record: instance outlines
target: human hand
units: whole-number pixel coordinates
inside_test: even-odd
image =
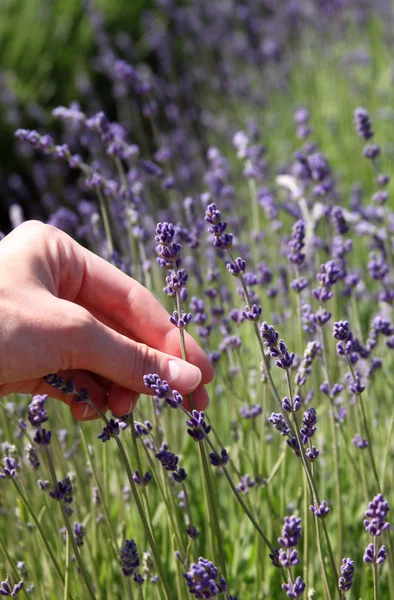
[[[66,395],[45,383],[41,377],[53,372],[68,380],[74,380],[77,389],[87,388],[92,399],[102,411],[109,409],[117,416],[129,413],[134,407],[140,393],[151,393],[143,384],[143,374],[157,373],[183,395],[193,392],[193,399],[196,409],[203,410],[209,401],[204,385],[213,379],[214,371],[207,357],[195,341],[186,333],[185,337],[188,362],[180,360],[179,332],[169,321],[167,312],[148,290],[112,265],[83,247],[62,231],[37,221],[28,221],[19,226],[0,242],[0,397],[15,392],[47,395],[61,400],[70,406],[73,416],[81,420],[98,416],[90,406],[77,402],[74,396]]]

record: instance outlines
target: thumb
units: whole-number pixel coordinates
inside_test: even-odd
[[[58,300],[63,304],[68,304],[62,311],[62,320],[66,313],[70,318],[70,304],[73,308],[71,322],[65,323],[59,319],[60,331],[57,337],[59,342],[58,350],[61,354],[60,360],[62,369],[81,369],[90,371],[107,379],[123,387],[138,393],[152,393],[144,385],[143,376],[149,373],[156,373],[168,382],[171,387],[184,394],[194,391],[201,381],[202,377],[201,371],[195,366],[174,356],[159,351],[119,333],[111,328],[103,324],[84,308],[66,301]]]

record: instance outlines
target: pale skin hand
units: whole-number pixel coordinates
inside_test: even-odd
[[[65,379],[73,379],[78,389],[87,388],[94,402],[104,411],[108,408],[116,415],[126,414],[133,409],[140,393],[151,393],[143,384],[143,374],[157,373],[183,395],[193,392],[194,406],[201,411],[209,402],[204,385],[213,379],[214,371],[205,354],[191,337],[186,333],[187,363],[177,358],[181,356],[178,330],[168,320],[168,313],[148,290],[107,262],[81,246],[65,233],[51,226],[35,221],[29,221],[19,226],[0,242],[0,397],[15,392],[31,394],[47,394],[68,404],[74,417],[81,420],[96,417],[86,405],[77,403],[74,396],[64,394],[46,384],[41,377],[55,372]]]

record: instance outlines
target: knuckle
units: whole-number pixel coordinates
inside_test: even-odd
[[[143,381],[143,376],[151,372],[155,372],[158,368],[154,366],[158,363],[155,358],[155,352],[152,348],[145,344],[137,342],[135,345],[133,356],[132,373],[133,371],[134,376]]]

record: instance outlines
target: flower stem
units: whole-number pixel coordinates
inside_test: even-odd
[[[77,546],[71,526],[70,522],[64,502],[60,500],[60,504],[64,521],[67,531],[76,559],[90,596],[93,600],[97,600],[93,590],[92,585],[87,572],[84,565]],[[51,455],[48,447],[44,445],[44,448],[49,468],[53,481],[53,485],[56,486],[57,484],[57,479]]]
[[[22,502],[27,510],[35,525],[50,557],[53,565],[63,585],[65,585],[65,581],[64,576],[56,559],[48,543],[45,535],[39,522],[36,517],[34,512],[24,494],[13,477],[12,481]]]
[[[376,563],[376,555],[377,557],[378,547],[377,538],[375,535],[374,540],[374,553],[375,559],[373,563],[373,578],[374,596],[374,600],[378,600],[378,566]]]

